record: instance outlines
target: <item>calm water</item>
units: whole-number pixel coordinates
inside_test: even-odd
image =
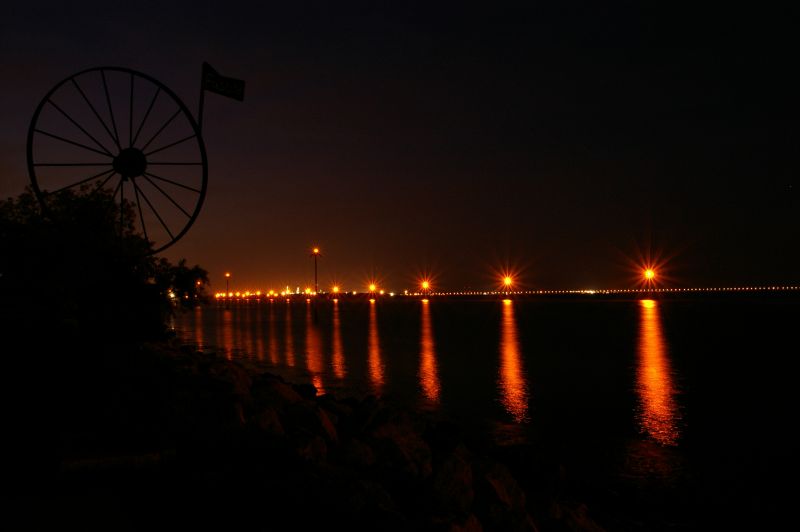
[[[566,467],[574,491],[593,506],[591,514],[611,529],[670,529],[696,526],[698,508],[712,513],[735,508],[753,518],[779,503],[773,481],[790,453],[787,441],[781,434],[794,414],[794,380],[784,363],[797,350],[794,338],[799,306],[795,301],[758,299],[605,301],[531,300],[433,300],[404,300],[319,302],[315,307],[304,299],[197,308],[177,315],[174,326],[184,340],[296,382],[311,382],[321,391],[345,395],[377,394],[430,410],[486,430],[495,442],[539,445]]]

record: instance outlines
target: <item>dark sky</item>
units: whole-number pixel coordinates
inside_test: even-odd
[[[243,2],[103,2],[5,2],[0,10],[0,196],[18,195],[28,183],[25,155],[26,132],[35,107],[53,85],[73,73],[92,66],[122,65],[150,74],[172,88],[194,112],[198,107],[200,63],[208,60],[221,74],[247,80],[245,102],[207,95],[203,133],[209,157],[209,193],[199,219],[185,237],[164,254],[171,259],[183,257],[208,269],[215,288],[224,287],[223,271],[231,270],[234,289],[307,286],[313,277],[312,244],[321,246],[320,284],[326,288],[334,277],[347,289],[361,289],[372,273],[390,289],[410,288],[420,271],[431,270],[440,288],[494,287],[494,272],[507,265],[518,271],[521,285],[536,288],[627,287],[634,283],[629,262],[640,256],[660,257],[670,285],[687,286],[799,282],[800,216],[798,198],[797,13],[753,4],[749,10],[680,8],[676,4],[572,2],[485,3],[479,10],[452,4],[397,2],[395,8],[323,6],[313,2],[261,3],[256,7]]]

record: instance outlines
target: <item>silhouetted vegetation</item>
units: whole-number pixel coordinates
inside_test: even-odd
[[[47,330],[49,334],[86,337],[110,337],[127,340],[153,339],[164,335],[166,319],[173,306],[170,299],[192,304],[205,298],[203,290],[208,282],[207,272],[198,266],[188,267],[183,259],[175,266],[165,259],[149,255],[152,244],[134,230],[135,213],[131,204],[125,203],[124,223],[120,222],[119,209],[110,192],[103,190],[91,192],[85,189],[79,192],[65,191],[49,198],[47,212],[43,213],[34,195],[29,190],[17,197],[0,201],[0,291],[3,295],[2,314],[24,328]]]

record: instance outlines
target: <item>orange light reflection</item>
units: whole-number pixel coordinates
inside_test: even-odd
[[[277,333],[276,334],[274,305],[271,299],[269,310],[269,354],[270,362],[275,366],[277,366],[279,362],[278,346]]]
[[[222,323],[222,339],[223,349],[228,360],[232,360],[233,344],[233,322],[232,311],[228,309],[223,310]]]
[[[440,382],[438,374],[438,368],[430,314],[430,306],[427,300],[423,300],[421,308],[421,335],[420,346],[421,350],[419,376],[422,389],[426,398],[433,403],[438,403],[440,396]]]
[[[312,305],[306,305],[306,318],[305,322],[306,336],[306,352],[307,370],[311,373],[314,386],[316,387],[319,394],[325,394],[322,378],[323,366],[321,342],[319,333],[312,317]]]
[[[368,345],[368,363],[371,382],[373,390],[379,394],[384,384],[384,367],[381,358],[376,311],[376,305],[372,304],[369,307],[369,322]]]
[[[500,361],[499,384],[501,395],[501,403],[514,420],[519,423],[527,421],[528,417],[528,403],[529,397],[528,386],[522,361],[521,351],[519,346],[517,326],[514,315],[514,306],[510,299],[503,300],[502,313],[500,347]]]
[[[294,367],[295,363],[295,358],[293,336],[292,326],[291,305],[287,305],[286,308],[285,333],[285,350],[286,364],[291,367]]]
[[[333,323],[333,328],[332,339],[333,347],[332,364],[334,373],[338,379],[343,379],[346,374],[345,360],[341,337],[341,325],[340,321],[338,300],[334,299],[333,304],[333,315],[332,319]]]
[[[195,341],[198,350],[202,350],[204,347],[203,324],[203,308],[199,305],[195,307],[194,317],[195,337]]]
[[[667,347],[663,335],[659,307],[655,300],[641,300],[640,305],[640,317],[637,378],[637,393],[639,400],[637,416],[641,431],[663,445],[676,445],[679,436],[678,421],[680,416],[675,399],[676,392],[672,379],[672,371],[667,353]]]

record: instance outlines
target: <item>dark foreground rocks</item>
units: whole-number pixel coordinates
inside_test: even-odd
[[[191,529],[260,530],[301,530],[322,527],[338,530],[600,530],[581,507],[539,495],[534,502],[515,476],[515,472],[485,449],[479,451],[466,444],[457,426],[389,405],[371,396],[361,400],[318,395],[311,385],[293,385],[271,374],[251,375],[238,364],[209,355],[161,344],[122,348],[100,374],[88,375],[60,413],[58,468],[46,499],[62,528],[120,530]]]

